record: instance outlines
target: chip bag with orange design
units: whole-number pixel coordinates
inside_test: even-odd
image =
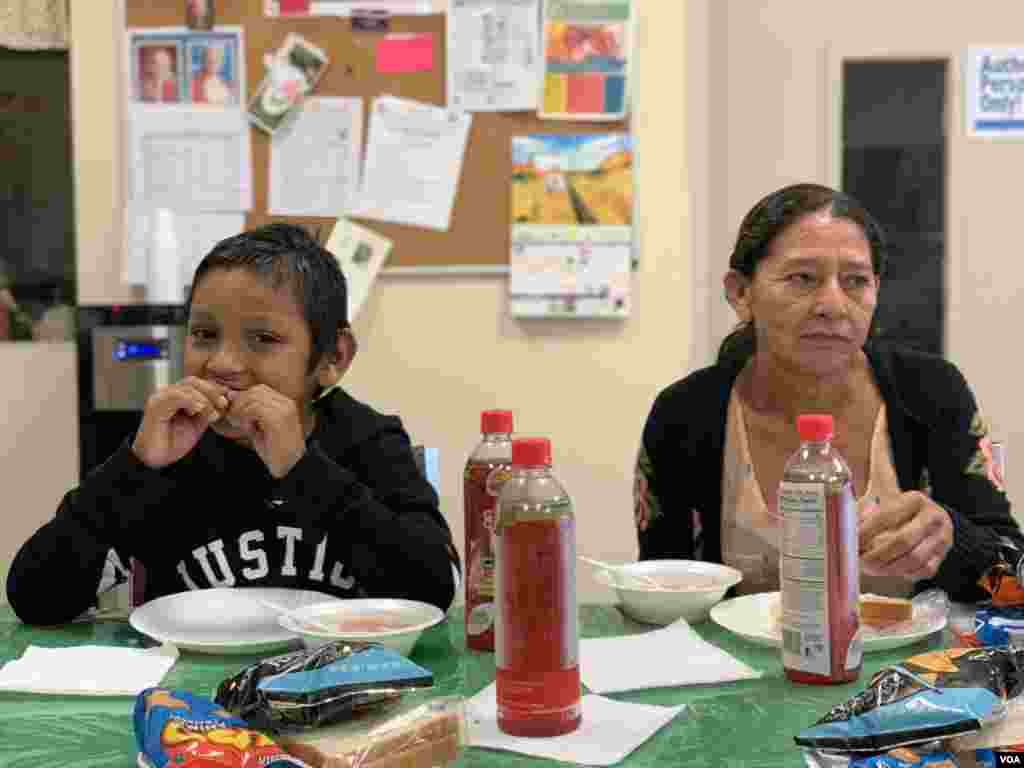
[[[138,753],[138,765],[142,768],[309,768],[306,763],[289,755],[269,737],[248,727],[244,720],[232,714],[210,700],[183,690],[150,687],[137,696],[133,717]]]
[[[981,576],[977,583],[991,595],[991,607],[996,608],[1024,606],[1024,553],[1010,539],[1003,537],[1000,544],[998,561]]]

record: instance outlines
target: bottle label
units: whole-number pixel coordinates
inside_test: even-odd
[[[477,636],[482,635],[493,628],[494,620],[494,605],[490,602],[476,604],[473,608],[468,608],[466,618],[466,631],[469,636]]]
[[[847,671],[852,671],[861,666],[863,653],[863,634],[859,626],[850,642],[847,654],[845,667]]]
[[[496,509],[496,498],[504,482],[511,472],[507,464],[479,463],[469,461],[464,474],[465,532],[465,631],[469,647],[479,650],[494,650],[494,577],[495,561],[494,552],[494,536]]]
[[[496,664],[498,668],[526,679],[536,679],[543,674],[574,668],[578,665],[578,633],[575,585],[575,538],[574,521],[568,517],[556,520],[522,521],[505,527],[495,536],[497,560],[496,575]]]
[[[850,482],[829,493],[823,483],[800,483],[782,482],[779,491],[779,510],[784,516],[780,554],[780,576],[782,601],[783,665],[788,670],[813,674],[838,682],[852,679],[860,671],[862,650],[858,611],[859,573],[857,538],[857,507]]]
[[[829,608],[826,578],[828,564],[825,485],[821,483],[797,483],[784,481],[779,486],[778,509],[783,518],[780,552],[780,584],[781,588],[783,664],[788,669],[827,676],[830,672],[832,652],[828,630]]]

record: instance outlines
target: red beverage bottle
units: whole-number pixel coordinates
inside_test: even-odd
[[[497,609],[495,626],[497,722],[502,731],[511,735],[544,737],[564,734],[577,729],[581,721],[581,690],[578,657],[578,632],[575,578],[575,519],[571,499],[551,471],[551,444],[546,438],[516,438],[512,445],[512,470],[499,495],[497,524],[495,532]]]
[[[859,581],[857,505],[848,466],[832,445],[833,423],[832,415],[804,414],[796,419],[801,445],[787,463],[779,487],[778,510],[783,519],[780,546],[780,582],[782,606],[782,652],[785,675],[794,682],[817,684],[845,683],[858,679],[862,661],[862,638],[858,613]]]
[[[510,470],[513,423],[513,413],[506,410],[488,410],[481,413],[481,426],[482,438],[469,457],[464,470],[464,515],[466,576],[465,581],[465,633],[467,649],[494,652],[494,566],[493,535],[498,493]]]

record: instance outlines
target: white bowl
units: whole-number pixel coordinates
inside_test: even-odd
[[[627,575],[645,576],[672,584],[680,584],[679,587],[656,589],[644,586],[642,582],[626,578],[617,581],[617,574],[600,568],[595,571],[595,579],[616,591],[624,613],[639,622],[664,625],[683,617],[692,624],[707,620],[711,608],[722,600],[727,590],[742,580],[742,572],[728,566],[709,562],[686,560],[647,560],[619,566],[619,571]],[[693,586],[681,586],[691,581]]]
[[[293,611],[291,616],[283,615],[278,618],[282,627],[300,636],[307,648],[312,648],[334,640],[373,642],[392,648],[405,656],[409,655],[424,630],[437,624],[445,618],[445,613],[432,604],[404,599],[378,598],[365,598],[328,601],[304,606]],[[345,622],[358,624],[379,619],[397,628],[371,630],[344,627]],[[327,634],[299,621],[310,620],[326,625],[330,628],[337,626],[337,630]]]

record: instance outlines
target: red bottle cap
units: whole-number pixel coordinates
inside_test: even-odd
[[[507,410],[486,410],[481,413],[481,433],[511,433],[513,430],[513,415],[511,411]]]
[[[797,417],[797,430],[801,440],[819,442],[830,440],[833,436],[834,422],[831,414],[802,414]]]
[[[513,438],[512,445],[512,464],[519,466],[545,466],[551,464],[551,445],[549,439],[536,437]]]

